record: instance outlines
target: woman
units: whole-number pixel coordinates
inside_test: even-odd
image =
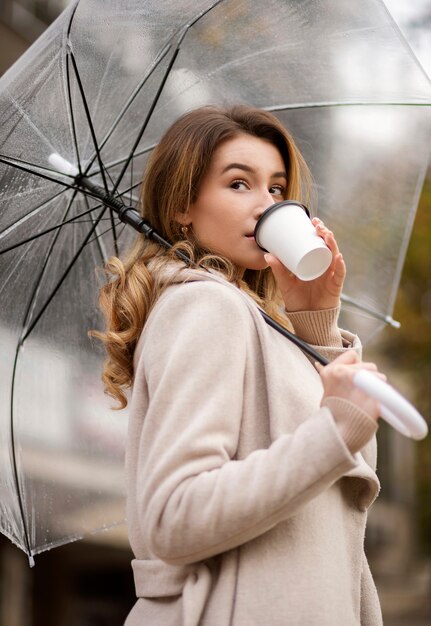
[[[127,626],[227,626],[345,626],[382,624],[379,603],[363,548],[367,509],[379,491],[374,470],[378,404],[353,387],[352,376],[360,366],[376,371],[374,364],[360,363],[359,339],[337,327],[339,300],[346,269],[333,234],[317,218],[312,221],[334,255],[331,266],[323,276],[311,282],[300,282],[274,257],[261,251],[252,237],[257,218],[270,205],[285,198],[306,202],[311,182],[306,166],[290,135],[273,115],[244,105],[224,110],[208,106],[184,115],[167,132],[150,158],[142,193],[142,213],[158,231],[196,262],[192,269],[156,245],[140,238],[124,263],[112,258],[107,268],[110,279],[102,291],[101,304],[107,318],[108,331],[101,335],[109,352],[103,375],[107,392],[126,406],[125,389],[133,385],[127,453],[129,539],[136,558],[132,563],[138,600],[126,622]],[[333,361],[324,368],[311,363],[300,350],[264,322],[257,304]]]

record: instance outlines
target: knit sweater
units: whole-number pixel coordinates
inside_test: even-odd
[[[323,388],[319,376],[310,360],[294,345],[264,322],[254,301],[235,286],[203,272],[189,271],[186,281],[169,286],[153,307],[135,352],[135,372],[127,450],[128,511],[129,539],[136,558],[132,563],[138,600],[125,622],[128,626],[381,626],[382,622],[379,602],[363,548],[367,509],[377,495],[375,421],[346,399],[330,398],[321,406]],[[359,339],[337,328],[337,310],[290,314],[295,331],[331,360],[350,347],[360,351]]]

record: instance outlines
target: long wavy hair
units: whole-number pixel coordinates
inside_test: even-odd
[[[227,279],[250,294],[259,305],[286,328],[290,325],[282,310],[282,301],[270,268],[259,270],[246,270],[242,278],[229,260],[201,247],[193,237],[184,237],[177,213],[186,212],[189,206],[196,201],[203,179],[209,167],[215,151],[222,143],[241,134],[246,134],[268,141],[278,149],[283,159],[288,177],[286,197],[307,204],[311,201],[312,182],[308,168],[291,135],[274,115],[260,109],[244,105],[238,105],[227,108],[208,106],[194,110],[180,117],[166,132],[153,152],[147,164],[140,196],[140,213],[161,234],[173,244],[171,252],[139,235],[124,260],[114,257],[110,258],[105,267],[107,281],[101,289],[99,303],[106,320],[106,332],[90,332],[104,342],[107,354],[102,377],[106,393],[119,401],[119,410],[127,405],[126,391],[133,383],[133,357],[136,345],[152,307],[168,284],[160,279],[163,267],[174,262],[176,250],[181,249],[194,263],[221,271]]]

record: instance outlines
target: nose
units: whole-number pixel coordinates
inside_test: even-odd
[[[263,190],[259,197],[255,212],[255,216],[256,220],[260,217],[265,210],[276,202],[273,196],[268,189]]]

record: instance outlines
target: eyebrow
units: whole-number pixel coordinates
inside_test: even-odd
[[[224,167],[221,173],[223,174],[232,169],[239,169],[251,173],[256,173],[255,169],[245,164],[241,163],[234,162],[229,164]],[[278,178],[283,178],[287,180],[287,174],[283,170],[279,172],[275,172],[271,177]]]

